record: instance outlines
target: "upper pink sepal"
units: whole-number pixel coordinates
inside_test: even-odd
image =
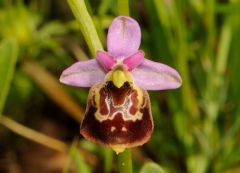
[[[140,51],[137,52],[129,57],[124,59],[123,62],[126,66],[127,64],[128,70],[132,70],[142,63],[142,62],[144,58],[144,52],[140,50]]]
[[[139,25],[135,20],[127,16],[119,16],[113,20],[109,28],[107,38],[107,45],[108,51],[114,58],[123,57],[128,57],[133,54],[136,53],[139,48],[140,45],[141,33]]]
[[[157,90],[174,89],[180,87],[182,83],[182,80],[178,72],[174,69],[164,64],[158,63],[144,58],[143,62],[137,67],[131,71],[134,78],[135,83],[139,86],[146,90]]]
[[[91,87],[94,85],[103,81],[105,76],[105,72],[103,68],[99,65],[96,59],[90,59],[92,60],[84,61],[83,61],[75,63],[63,71],[60,77],[60,82],[61,82],[68,85],[83,87]]]
[[[97,59],[101,66],[106,70],[111,70],[114,65],[116,62],[116,60],[110,55],[106,52],[102,51],[97,51],[96,56]]]

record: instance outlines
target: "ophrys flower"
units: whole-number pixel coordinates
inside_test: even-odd
[[[153,129],[153,125],[149,95],[146,90],[161,90],[178,88],[182,81],[180,76],[176,70],[166,65],[149,60],[144,58],[144,52],[139,50],[141,35],[140,27],[134,19],[126,16],[120,16],[115,18],[109,28],[107,38],[107,52],[101,51],[97,51],[95,59],[76,63],[64,70],[60,78],[60,82],[70,85],[81,87],[91,87],[88,97],[86,112],[79,132],[87,139],[95,143],[101,144],[113,148],[116,152],[120,152],[127,148],[142,145],[148,141],[151,135]]]

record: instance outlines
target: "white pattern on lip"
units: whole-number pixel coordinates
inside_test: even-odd
[[[133,105],[131,99],[133,96],[133,91],[137,92],[138,105],[137,108],[139,108],[142,106],[140,105],[145,106],[145,99],[142,99],[141,96],[144,96],[139,92],[142,92],[141,89],[136,86],[130,85],[129,87],[133,88],[131,90],[131,94],[127,95],[124,99],[124,102],[121,104],[115,105],[113,101],[113,99],[109,94],[104,100],[105,104],[107,108],[107,114],[101,114],[99,106],[102,106],[100,105],[96,104],[97,110],[95,114],[95,118],[100,122],[102,122],[106,120],[112,120],[119,114],[121,115],[124,121],[131,121],[135,122],[137,120],[141,120],[143,115],[143,113],[141,113],[139,109],[137,110],[135,114],[131,114],[130,110]],[[96,92],[95,90],[95,94],[99,94],[99,93],[102,88],[101,86]],[[95,101],[96,103],[100,103],[100,100],[96,100]],[[100,94],[100,97],[95,97],[95,100],[96,98],[100,99],[101,96]],[[144,104],[142,103],[144,100]]]

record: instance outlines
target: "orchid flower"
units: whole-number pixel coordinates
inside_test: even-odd
[[[146,59],[143,51],[139,50],[141,35],[140,27],[134,19],[126,16],[119,16],[113,20],[109,28],[107,38],[107,52],[103,51],[97,51],[95,59],[75,63],[64,71],[60,77],[60,81],[68,85],[83,87],[91,87],[88,97],[86,112],[80,128],[80,133],[87,139],[95,143],[110,147],[118,153],[124,151],[124,149],[142,145],[149,140],[153,129],[153,123],[149,96],[146,90],[161,90],[178,88],[181,84],[182,80],[178,72],[169,66]]]

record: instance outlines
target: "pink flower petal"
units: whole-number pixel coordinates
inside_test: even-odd
[[[135,53],[138,49],[140,45],[141,33],[140,28],[137,22],[133,19],[129,17],[125,16],[118,16],[120,17],[115,18],[111,24],[108,31],[107,40],[107,44],[108,52],[116,58],[121,57],[127,57]]]
[[[97,51],[96,55],[97,54],[96,58],[101,66],[105,69],[107,70],[111,70],[113,66],[116,62],[116,60],[110,55],[106,52],[102,51]]]
[[[61,82],[68,85],[83,87],[90,87],[94,85],[103,81],[105,76],[105,72],[104,71],[95,59],[91,59],[91,60],[79,62],[75,63],[62,72],[61,76],[60,77],[60,82]]]
[[[123,63],[127,65],[128,69],[131,70],[135,68],[142,63],[142,62],[144,58],[144,52],[142,51],[138,51],[138,52],[123,60]]]
[[[178,72],[174,69],[164,64],[158,63],[150,60],[144,59],[144,61],[137,67],[132,71],[132,74],[134,78],[135,83],[141,87],[146,90],[157,90],[174,89],[180,87],[182,83],[182,80]]]

